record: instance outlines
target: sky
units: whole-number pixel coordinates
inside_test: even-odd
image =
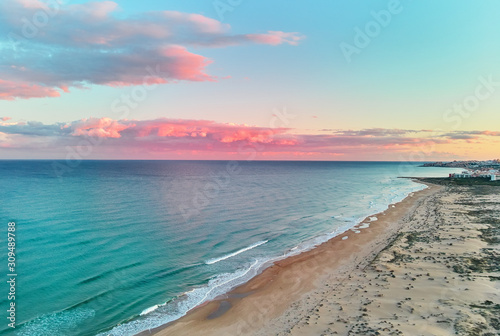
[[[498,158],[500,130],[500,22],[497,17],[500,5],[497,1],[429,0],[350,1],[320,0],[309,2],[294,0],[181,0],[175,1],[141,0],[90,1],[76,0],[2,0],[0,4],[0,159],[187,159],[423,161]]]

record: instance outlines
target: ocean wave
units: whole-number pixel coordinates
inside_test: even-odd
[[[164,304],[162,305],[155,305],[144,310],[140,313],[140,316],[143,316],[154,311],[160,307],[164,305]]]
[[[213,258],[206,261],[205,264],[210,265],[230,258],[235,256],[252,249],[264,244],[268,242],[268,240],[264,240],[266,241],[260,241],[249,246],[232,253],[223,256],[218,258]]]
[[[206,302],[226,293],[233,288],[246,282],[253,278],[270,259],[257,259],[251,264],[235,272],[220,274],[209,280],[209,283],[205,286],[198,287],[184,293],[176,299],[168,302],[145,309],[137,319],[116,326],[112,329],[98,334],[98,336],[133,336],[145,330],[149,330],[179,319],[192,309]]]

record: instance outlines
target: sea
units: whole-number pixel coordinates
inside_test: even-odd
[[[252,278],[274,261],[305,251],[351,228],[368,216],[386,210],[389,206],[426,187],[400,176],[422,176],[441,177],[461,170],[446,168],[418,167],[422,163],[376,162],[191,161],[19,161],[1,160],[0,165],[0,261],[2,268],[0,294],[0,334],[25,336],[132,335],[178,319],[195,306],[221,295]],[[15,300],[9,299],[8,240],[8,223],[15,227]],[[8,326],[9,306],[15,302],[15,329]]]

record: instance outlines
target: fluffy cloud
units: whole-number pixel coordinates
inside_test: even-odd
[[[91,84],[116,86],[164,84],[175,81],[215,81],[216,77],[206,74],[205,69],[212,61],[204,56],[188,51],[188,47],[219,47],[249,43],[276,45],[282,44],[297,45],[303,37],[297,33],[274,31],[265,33],[232,35],[230,26],[203,15],[168,11],[147,12],[124,18],[117,15],[119,9],[117,3],[110,1],[91,2],[83,4],[62,5],[56,0],[45,2],[38,0],[2,0],[0,4],[0,70],[3,78],[0,82],[0,99],[8,100],[47,97],[57,97],[71,88],[81,88]],[[151,75],[149,69],[160,69],[159,73]],[[148,76],[148,82],[143,81]]]
[[[223,146],[227,144],[238,143],[270,144],[279,145],[292,145],[296,143],[292,137],[281,138],[277,135],[283,135],[287,130],[283,128],[267,128],[243,125],[220,123],[202,120],[159,119],[153,120],[137,121],[123,120],[115,121],[109,118],[91,118],[69,123],[62,128],[71,128],[71,136],[85,136],[109,138],[123,138],[124,143],[130,143],[135,140],[139,143],[153,142],[162,143],[168,145],[183,138],[185,142],[199,145],[204,148],[208,148],[217,145]]]
[[[0,99],[5,100],[13,100],[16,98],[26,99],[30,98],[51,97],[56,97],[60,96],[60,92],[53,88],[30,83],[29,82],[15,81],[9,81],[0,79]]]
[[[261,154],[263,158],[282,158],[317,157],[326,158],[342,155],[381,155],[418,152],[435,152],[437,147],[461,145],[471,143],[471,137],[462,137],[469,134],[476,143],[491,143],[493,137],[500,136],[500,132],[480,131],[463,132],[459,131],[449,133],[412,130],[384,129],[362,130],[337,130],[331,134],[298,134],[297,130],[251,126],[217,122],[205,120],[164,119],[148,120],[115,120],[108,118],[89,118],[72,122],[47,125],[38,122],[16,123],[0,123],[0,148],[37,149],[42,152],[49,148],[64,153],[68,146],[76,146],[83,141],[97,143],[95,153],[119,151],[125,154],[119,158],[156,158],[175,153],[189,157],[193,153],[204,153],[208,156],[221,158],[232,153],[238,153],[245,147]]]
[[[500,132],[496,131],[454,131],[456,132],[442,134],[444,135],[441,136],[451,139],[477,139],[481,137],[482,136],[500,136]]]
[[[103,137],[101,138],[120,138],[121,136],[120,132],[126,129],[136,125],[130,124],[123,124],[113,120],[109,118],[90,118],[74,122],[69,125],[64,126],[64,129],[68,127],[72,129],[71,135],[76,136]]]
[[[280,31],[270,31],[265,34],[250,34],[244,35],[246,38],[257,43],[273,45],[277,45],[285,43],[292,45],[298,45],[303,36],[299,34],[295,33],[288,33]]]
[[[424,130],[414,130],[396,129],[374,128],[369,129],[355,130],[344,130],[324,129],[320,131],[330,132],[337,136],[375,136],[379,137],[380,136],[399,136],[411,134],[411,133],[428,132]]]

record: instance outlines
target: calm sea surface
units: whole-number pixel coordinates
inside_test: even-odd
[[[176,319],[193,307],[224,293],[255,275],[268,262],[309,248],[348,229],[367,216],[385,210],[389,205],[424,187],[397,176],[444,176],[456,170],[441,168],[419,168],[416,164],[357,162],[236,162],[214,161],[85,161],[72,168],[66,167],[64,162],[42,161],[0,161],[0,234],[2,275],[0,302],[1,316],[0,334],[49,336],[94,335],[131,335]],[[7,327],[7,227],[9,220],[16,223],[17,250],[16,317],[17,329],[9,331]]]

